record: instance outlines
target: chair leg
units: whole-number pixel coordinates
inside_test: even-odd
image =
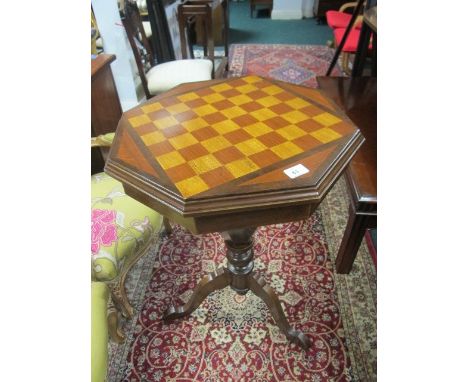
[[[128,300],[125,287],[125,281],[126,275],[128,271],[119,277],[119,279],[117,283],[111,286],[111,295],[112,301],[116,309],[120,312],[124,318],[130,318],[133,314],[133,309]]]
[[[343,52],[342,54],[342,58],[343,72],[344,70],[345,74],[350,75],[351,73],[350,69],[349,68],[349,53],[345,52]]]
[[[171,226],[168,218],[167,217],[163,217],[163,223],[166,235],[170,236],[172,232],[172,228]]]
[[[150,239],[146,245],[138,251],[138,253],[126,262],[122,268],[118,282],[116,286],[111,289],[111,294],[112,298],[115,302],[117,307],[125,318],[129,318],[133,316],[134,310],[128,299],[127,292],[125,286],[125,284],[128,273],[135,264],[148,252],[149,248],[153,243],[153,240]]]
[[[120,318],[122,316],[127,319],[132,317],[134,313],[134,310],[128,299],[127,292],[125,286],[126,279],[129,272],[139,259],[147,253],[149,248],[153,244],[153,240],[150,239],[146,245],[138,251],[138,253],[126,262],[122,268],[118,281],[108,286],[110,287],[112,306],[108,312],[108,318],[109,332],[112,340],[118,343],[122,343],[125,337],[122,331],[121,332]]]
[[[122,331],[119,317],[119,313],[117,309],[116,310],[114,306],[110,308],[109,307],[107,318],[109,331],[109,335],[112,341],[119,344],[123,343],[125,339],[125,336]]]

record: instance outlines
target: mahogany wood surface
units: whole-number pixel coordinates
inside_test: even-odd
[[[91,60],[91,136],[97,136],[115,131],[122,115],[122,111],[110,64],[116,59],[116,55],[101,54]],[[91,153],[92,157],[91,164],[91,174],[102,171],[109,151],[109,148],[92,148]]]
[[[228,46],[229,22],[229,0],[188,0],[192,3],[210,4],[212,15],[212,36],[215,45],[224,45],[227,58],[228,53]],[[205,31],[202,23],[197,22],[195,27],[197,39],[197,44],[202,45],[205,38]]]
[[[338,273],[349,273],[351,269],[366,229],[376,227],[377,223],[377,79],[373,77],[357,77],[353,78],[335,77],[318,77],[318,82],[322,92],[335,101],[337,105],[343,109],[350,118],[360,129],[366,140],[352,160],[345,173],[351,198],[348,223],[337,256],[336,265]]]
[[[111,69],[110,64],[116,59],[115,55],[101,54],[91,61],[91,121],[93,132],[93,136],[104,134],[115,131],[122,114],[122,111],[117,91]]]
[[[181,46],[182,58],[186,59],[190,57],[187,51],[187,46],[190,45],[192,58],[193,58],[193,48],[191,41],[187,41],[186,36],[190,35],[189,28],[194,25],[197,27],[201,28],[202,35],[200,41],[197,41],[204,47],[204,56],[214,61],[214,51],[213,26],[211,2],[202,2],[198,1],[184,0],[179,4],[177,14],[178,21],[181,40]]]
[[[303,333],[292,328],[287,321],[277,296],[261,277],[252,273],[254,257],[252,236],[257,226],[305,219],[310,216],[342,173],[363,142],[363,136],[349,118],[339,110],[338,106],[317,90],[254,76],[206,81],[181,85],[124,113],[119,125],[106,166],[105,171],[122,183],[127,194],[195,233],[221,232],[227,247],[227,267],[206,276],[201,280],[188,302],[181,307],[169,306],[165,316],[167,320],[189,315],[212,291],[229,286],[242,295],[250,290],[266,303],[277,325],[287,338],[305,349],[309,349],[310,341]],[[298,164],[305,166],[309,171],[293,179],[282,171]]]

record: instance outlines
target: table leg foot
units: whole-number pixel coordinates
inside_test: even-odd
[[[172,234],[172,228],[169,219],[167,217],[163,217],[163,222],[165,233],[168,237],[169,236]]]
[[[176,307],[172,305],[168,308],[164,314],[163,319],[167,321],[188,315],[194,311],[212,291],[223,289],[231,284],[231,275],[225,268],[221,268],[205,276],[204,276],[195,289],[188,302],[184,305]]]
[[[310,340],[305,334],[300,331],[294,329],[289,325],[279,300],[275,292],[271,287],[267,285],[263,277],[250,274],[249,276],[249,288],[254,294],[262,299],[268,307],[276,323],[285,336],[291,341],[295,343],[305,350],[308,350],[310,346]]]

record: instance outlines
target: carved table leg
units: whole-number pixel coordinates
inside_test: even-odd
[[[248,282],[249,280],[249,287],[252,292],[263,300],[268,307],[275,321],[279,328],[289,340],[295,343],[305,350],[307,350],[310,346],[310,339],[303,333],[301,331],[295,330],[289,325],[279,300],[274,290],[266,284],[265,280],[260,276],[249,275]]]
[[[263,278],[253,276],[252,271],[254,266],[253,255],[253,243],[252,236],[256,228],[247,228],[243,229],[232,230],[222,233],[227,249],[227,258],[228,262],[227,269],[222,268],[204,277],[196,287],[190,299],[185,305],[177,307],[171,306],[168,308],[164,316],[165,321],[187,315],[194,311],[209,294],[215,290],[222,289],[229,285],[239,294],[245,294],[250,290],[264,301],[270,310],[273,317],[280,330],[284,333],[289,340],[295,342],[306,351],[310,346],[310,340],[301,332],[293,329],[288,323],[280,302],[273,289],[266,285]]]
[[[225,268],[221,268],[205,276],[204,276],[195,289],[189,300],[185,305],[176,307],[172,305],[167,309],[164,315],[164,320],[170,320],[188,315],[196,309],[210,293],[216,290],[222,289],[229,285],[231,281],[231,275]]]
[[[228,262],[227,267],[232,276],[231,288],[235,290],[239,294],[243,295],[247,293],[249,289],[248,280],[247,276],[252,272],[254,266],[253,255],[253,243],[252,236],[256,228],[247,228],[243,229],[233,230],[222,233],[227,249],[227,255],[226,255]]]

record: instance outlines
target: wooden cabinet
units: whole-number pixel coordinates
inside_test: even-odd
[[[110,64],[116,59],[115,55],[101,54],[91,61],[91,118],[92,132],[94,136],[115,131],[118,123],[122,114],[122,111],[117,91],[111,69]]]
[[[122,114],[122,111],[118,95],[113,76],[111,71],[110,64],[116,59],[115,55],[101,54],[91,60],[91,135],[95,136],[112,132],[115,132],[118,123]],[[91,174],[102,171],[106,157],[108,152],[108,148],[95,148],[91,150],[92,162]]]
[[[351,2],[351,0],[315,0],[314,7],[314,16],[317,18],[323,18],[325,17],[325,13],[329,10],[339,10],[339,9],[343,4]]]

